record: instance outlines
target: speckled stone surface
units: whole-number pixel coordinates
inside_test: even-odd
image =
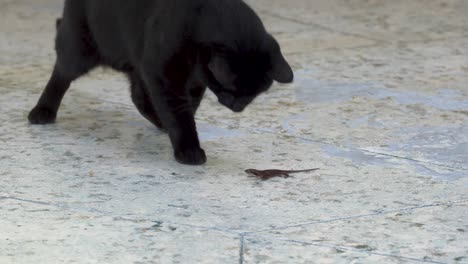
[[[296,74],[295,84],[285,86],[276,85],[241,114],[233,114],[218,104],[211,92],[204,100],[197,117],[201,141],[210,161],[201,167],[181,166],[174,161],[167,135],[154,128],[137,113],[129,99],[128,84],[124,76],[107,69],[98,69],[73,84],[65,98],[56,125],[31,127],[26,120],[27,112],[33,107],[49,76],[55,57],[53,50],[54,22],[61,12],[62,0],[0,0],[0,263],[468,263],[468,87],[468,2],[464,0],[405,1],[351,0],[248,0],[280,43]],[[320,167],[319,172],[295,174],[292,178],[261,181],[250,177],[242,171],[248,168],[306,169]]]

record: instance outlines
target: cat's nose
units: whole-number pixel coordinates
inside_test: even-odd
[[[237,101],[233,103],[230,108],[233,110],[231,111],[238,112],[242,112],[246,107],[248,105],[243,102],[237,102]]]
[[[233,106],[232,111],[238,113],[243,111],[245,107],[234,107]]]

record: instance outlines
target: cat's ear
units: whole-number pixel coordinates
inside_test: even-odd
[[[271,35],[267,34],[266,42],[267,44],[267,48],[269,51],[271,64],[270,77],[274,80],[280,83],[291,83],[294,78],[294,74],[292,69],[288,63],[285,59],[281,52],[279,44],[277,42]]]
[[[272,66],[271,75],[272,79],[280,83],[289,83],[293,82],[294,76],[292,69],[281,53],[282,52],[278,52],[274,57],[272,62]]]
[[[214,55],[216,56],[211,57],[211,58],[208,64],[208,67],[211,72],[217,81],[221,84],[226,88],[231,87],[236,77],[236,76],[231,70],[227,61],[224,57]]]

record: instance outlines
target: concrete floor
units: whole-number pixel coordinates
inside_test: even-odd
[[[203,145],[210,161],[202,167],[181,166],[174,161],[167,136],[154,128],[139,115],[130,102],[127,82],[120,74],[100,69],[75,83],[65,99],[56,126],[29,126],[25,116],[35,103],[49,76],[54,59],[53,44],[55,18],[60,15],[62,0],[0,0],[0,263],[418,263],[468,263],[468,2],[464,0],[249,0],[279,41],[296,72],[296,83],[286,86],[276,85],[242,114],[234,114],[217,104],[213,95],[208,94],[197,117]],[[320,172],[297,174],[290,178],[261,181],[247,176],[242,170],[249,168],[303,169],[320,167]]]

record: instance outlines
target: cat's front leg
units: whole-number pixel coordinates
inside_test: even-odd
[[[156,80],[150,76],[146,76],[144,80],[148,80],[150,89],[150,96],[163,125],[167,129],[174,151],[174,156],[179,163],[190,165],[200,165],[206,163],[206,155],[200,144],[197,132],[192,105],[190,98],[183,89],[185,85],[181,79],[173,81],[162,79]]]
[[[205,163],[207,159],[204,150],[201,148],[196,128],[195,120],[191,108],[189,107],[184,110],[177,111],[177,106],[171,110],[175,113],[175,121],[173,126],[168,130],[170,139],[174,149],[174,156],[179,163],[191,165],[200,165]],[[179,107],[184,108],[188,104],[184,102],[179,105]]]
[[[194,114],[195,115],[199,107],[204,95],[206,90],[206,86],[202,85],[195,85],[197,86],[193,86],[190,90],[191,99],[193,112]]]

